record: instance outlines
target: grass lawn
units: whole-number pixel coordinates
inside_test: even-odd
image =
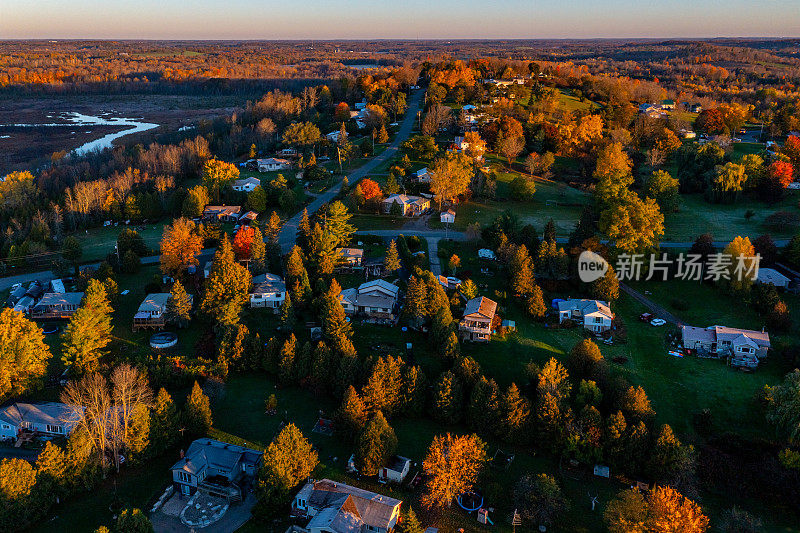
[[[113,252],[119,234],[126,228],[133,229],[144,225],[144,230],[137,230],[148,248],[157,252],[162,235],[164,225],[168,224],[171,220],[166,219],[157,223],[150,223],[143,225],[132,224],[127,226],[123,224],[117,226],[97,227],[77,232],[73,235],[81,242],[83,251],[82,262],[94,262],[104,260],[109,253]]]
[[[404,226],[410,219],[405,217],[396,217],[388,215],[372,214],[363,214],[359,213],[352,216],[350,223],[357,227],[361,231],[370,230],[385,230],[398,229]]]
[[[589,99],[585,99],[582,101],[571,94],[571,91],[561,89],[560,92],[560,102],[565,110],[571,113],[577,111],[588,111],[599,107],[599,105]]]
[[[693,241],[699,234],[707,232],[712,234],[716,240],[731,240],[738,235],[754,238],[767,232],[776,238],[793,236],[799,228],[792,225],[777,228],[768,226],[763,222],[769,215],[778,211],[797,212],[798,192],[788,190],[784,199],[774,204],[767,204],[744,197],[739,202],[732,204],[715,204],[707,202],[701,194],[681,195],[681,206],[679,212],[666,215],[664,241]],[[749,209],[755,213],[749,220],[745,218],[745,214]]]

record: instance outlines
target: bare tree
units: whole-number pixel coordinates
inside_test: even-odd
[[[114,413],[112,400],[106,378],[98,373],[90,373],[83,376],[81,380],[68,383],[61,395],[61,401],[69,407],[68,421],[83,429],[90,438],[96,451],[99,455],[100,463],[104,472],[107,463],[105,453],[109,446],[109,438]]]
[[[115,450],[123,450],[131,440],[131,423],[136,409],[143,406],[148,407],[152,406],[153,395],[145,374],[138,369],[126,363],[117,367],[111,374],[112,390],[112,399],[114,406],[114,410],[117,414],[111,426]],[[113,455],[117,471],[119,471],[119,453]]]

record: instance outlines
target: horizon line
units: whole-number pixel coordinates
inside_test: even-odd
[[[189,42],[193,41],[210,42],[355,42],[378,41],[407,41],[411,42],[432,41],[478,42],[497,41],[612,41],[616,40],[639,41],[688,40],[697,40],[701,41],[737,39],[748,40],[800,40],[800,34],[795,36],[762,36],[754,35],[724,36],[694,36],[618,37],[460,37],[456,38],[438,37],[369,37],[347,38],[338,37],[332,38],[285,38],[281,39],[265,38],[184,38],[129,37],[36,37],[0,38],[0,42],[17,42],[40,41],[52,42],[63,41],[100,41],[163,42]]]

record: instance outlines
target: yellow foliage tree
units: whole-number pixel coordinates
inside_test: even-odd
[[[198,265],[197,257],[202,249],[203,239],[197,234],[194,222],[185,218],[175,219],[171,226],[165,226],[161,242],[161,269],[163,273],[173,275],[182,273],[191,265]]]
[[[434,437],[422,466],[429,476],[421,502],[428,508],[443,507],[450,506],[455,498],[460,494],[471,489],[477,478],[486,459],[485,443],[476,435],[456,436],[449,434]]]

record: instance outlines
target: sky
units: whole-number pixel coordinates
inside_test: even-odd
[[[120,39],[372,39],[613,38],[709,37],[800,37],[800,0],[289,0],[0,0],[0,39],[56,39],[79,38]]]

